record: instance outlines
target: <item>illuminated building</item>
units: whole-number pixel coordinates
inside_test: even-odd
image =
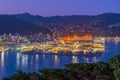
[[[86,35],[82,37],[81,37],[74,35],[73,37],[69,36],[64,37],[59,39],[60,42],[63,43],[70,43],[74,41],[87,41],[92,40],[92,36],[90,35]]]

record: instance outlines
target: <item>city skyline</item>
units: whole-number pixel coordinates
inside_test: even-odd
[[[60,0],[58,1],[54,0],[50,1],[46,0],[42,1],[38,0],[35,1],[31,0],[24,0],[26,1],[22,0],[20,1],[12,0],[1,0],[0,3],[0,14],[16,14],[23,13],[27,12],[34,15],[49,16],[53,16],[58,15],[62,16],[67,15],[95,15],[99,14],[112,12],[113,13],[120,13],[120,8],[119,10],[120,6],[119,5],[120,1],[118,0],[100,0],[102,1],[94,0],[91,1],[87,0],[75,0],[77,1],[69,0],[70,1],[66,0]]]

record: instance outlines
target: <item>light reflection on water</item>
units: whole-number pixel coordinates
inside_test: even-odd
[[[1,65],[4,69],[4,51],[2,51],[1,56]]]
[[[55,63],[54,61],[55,67],[60,67],[58,66],[59,60],[59,58],[57,54],[56,56],[55,54],[54,59]]]
[[[72,56],[72,63],[78,63],[78,57],[76,56]]]
[[[116,42],[110,41],[111,42],[106,42],[105,45],[105,52],[100,56],[88,56],[90,57],[86,56],[81,57],[79,56],[66,56],[52,55],[48,55],[42,54],[44,55],[34,54],[21,54],[17,52],[0,52],[0,80],[1,80],[2,77],[12,75],[15,71],[20,69],[27,72],[36,71],[39,69],[46,68],[64,68],[64,65],[70,63],[84,63],[82,62],[91,63],[101,61],[107,62],[109,58],[111,58],[113,56],[120,54],[120,42]]]

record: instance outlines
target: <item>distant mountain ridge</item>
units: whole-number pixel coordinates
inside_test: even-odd
[[[31,22],[37,22],[35,23],[39,22],[46,23],[52,22],[50,23],[57,23],[55,24],[62,22],[60,23],[65,23],[65,22],[69,24],[70,23],[72,22],[73,23],[77,22],[75,23],[81,23],[94,20],[99,20],[105,22],[109,24],[114,24],[112,23],[120,22],[120,14],[110,13],[106,13],[98,15],[91,16],[87,15],[78,15],[64,16],[56,16],[44,17],[36,15],[35,16],[28,13],[25,13],[21,14],[17,14],[13,16],[16,16],[16,18],[26,21]]]
[[[1,26],[5,26],[6,23],[9,23],[9,25],[13,26],[13,25],[9,22],[13,21],[13,23],[18,23],[14,25],[15,28],[11,27],[11,28],[8,32],[15,32],[15,31],[27,33],[34,32],[32,33],[37,32],[50,33],[50,29],[54,31],[54,29],[60,33],[66,35],[73,34],[90,34],[96,36],[111,36],[120,35],[120,14],[112,13],[104,13],[104,14],[89,16],[91,15],[79,15],[63,16],[55,16],[45,17],[37,15],[32,15],[28,13],[21,13],[23,14],[6,15],[0,15],[1,16],[7,16],[15,19],[17,20],[8,19],[9,21],[5,20],[8,22],[1,23],[2,18],[0,16],[0,30],[2,29]],[[5,32],[5,30],[2,30],[0,33]],[[32,26],[28,28],[28,24]],[[22,24],[26,24],[24,26],[24,28]],[[12,28],[13,28],[13,30],[11,30]],[[22,26],[17,26],[20,25]]]

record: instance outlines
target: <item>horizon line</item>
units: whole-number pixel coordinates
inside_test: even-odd
[[[51,15],[47,16],[43,15],[45,16],[37,14],[33,14],[29,12],[21,12],[19,13],[9,13],[5,14],[7,13],[3,14],[5,13],[0,13],[0,15],[13,15],[26,14],[36,16],[47,17],[60,16],[95,16],[105,14],[120,14],[120,13],[116,12],[106,12],[95,14],[73,14],[69,15],[71,14],[66,15],[68,14],[62,15],[57,14],[59,15]]]

